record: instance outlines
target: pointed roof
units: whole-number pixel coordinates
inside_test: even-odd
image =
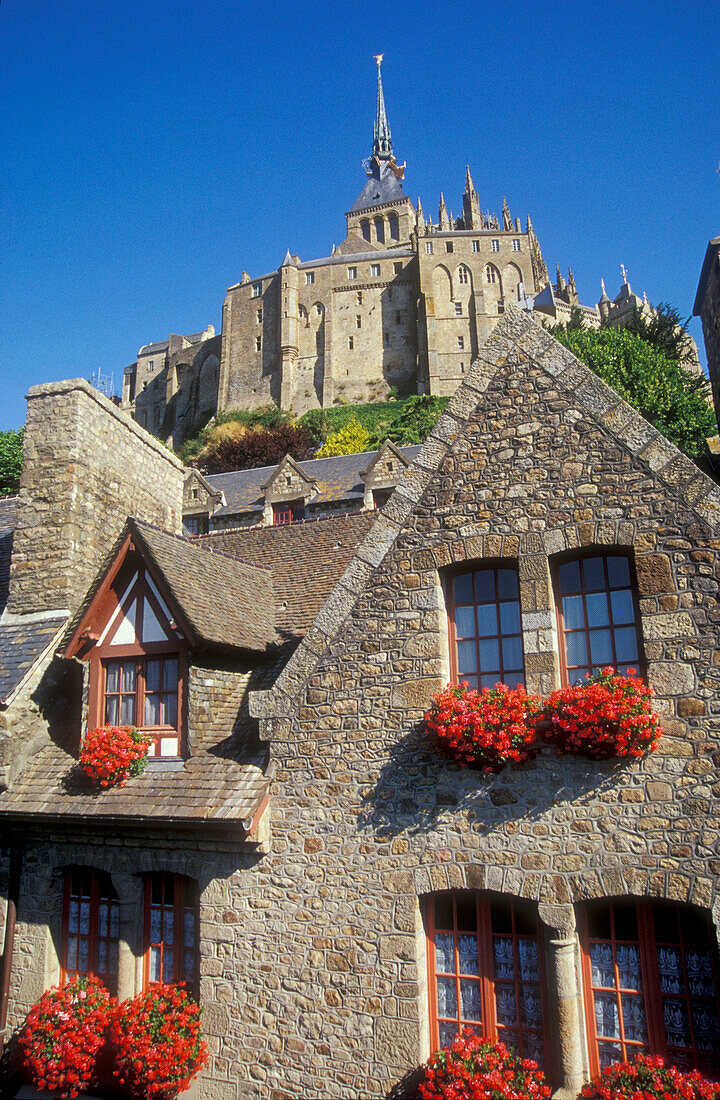
[[[471,194],[475,193],[475,189],[470,172],[469,165],[466,165],[465,194]]]
[[[250,693],[250,713],[259,718],[288,717],[294,713],[295,700],[362,595],[371,577],[394,546],[449,453],[463,440],[465,426],[500,371],[513,361],[536,366],[552,377],[558,390],[572,397],[573,402],[678,501],[679,505],[712,526],[720,523],[720,488],[611,388],[526,314],[514,306],[509,306],[410,466],[404,471],[388,504],[378,517],[304,639],[269,690]],[[556,549],[567,549],[561,537],[555,540]]]
[[[374,124],[373,147],[373,154],[380,158],[390,158],[393,154],[391,135],[387,120],[381,74],[381,65],[384,55],[380,54],[375,57],[377,65],[377,98],[376,119]]]

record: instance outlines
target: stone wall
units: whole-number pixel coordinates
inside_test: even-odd
[[[720,425],[720,249],[717,242],[711,242],[707,249],[712,255],[706,260],[708,271],[702,301],[695,304],[695,314],[699,313],[701,317],[705,347],[716,415]]]
[[[55,609],[72,609],[86,590],[129,514],[177,533],[181,531],[183,468],[178,458],[84,380],[76,380],[32,387],[29,393],[23,464],[12,556],[8,610],[16,614]]]

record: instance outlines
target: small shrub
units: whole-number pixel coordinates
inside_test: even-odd
[[[419,1095],[423,1100],[530,1100],[550,1097],[551,1091],[545,1082],[544,1075],[535,1061],[520,1058],[502,1043],[474,1035],[460,1035],[450,1045],[436,1052],[423,1067],[423,1078],[418,1087]]]
[[[146,738],[134,727],[120,727],[106,726],[97,728],[87,734],[80,756],[80,764],[84,772],[94,785],[103,788],[124,784],[127,778],[140,774],[146,766],[150,739]]]
[[[9,430],[0,432],[0,497],[17,494],[23,462],[23,451],[24,427],[17,430]]]
[[[18,1041],[24,1064],[35,1088],[48,1090],[62,1097],[75,1097],[94,1081],[96,1061],[112,1016],[114,1002],[97,978],[77,977],[62,987],[54,987],[46,991],[30,1011],[20,1032]]]
[[[200,1032],[200,1008],[181,986],[158,984],[120,1005],[111,1023],[110,1038],[114,1047],[119,1081],[145,1100],[172,1100],[188,1088],[190,1082],[208,1060],[208,1053]]]
[[[320,458],[360,453],[369,449],[369,443],[370,437],[369,433],[356,418],[352,418],[344,427],[330,434],[323,445],[317,452],[315,457]]]
[[[433,696],[433,704],[426,716],[426,727],[438,737],[441,750],[464,766],[480,767],[484,770],[497,772],[510,762],[523,762],[535,755],[541,742],[535,728],[541,713],[541,699],[527,694],[523,685],[513,688],[499,682],[494,688],[479,691],[468,688],[466,681],[459,684],[449,684],[444,691]]]
[[[631,1062],[615,1063],[604,1070],[599,1079],[585,1085],[578,1095],[578,1100],[720,1100],[720,1084],[710,1082],[696,1071],[689,1073],[665,1066],[662,1059],[638,1054]]]
[[[652,689],[630,669],[626,676],[609,666],[580,684],[556,690],[549,698],[545,713],[550,726],[545,738],[556,747],[557,752],[581,755],[594,759],[631,756],[638,757],[656,748],[661,734],[658,716],[653,710]]]

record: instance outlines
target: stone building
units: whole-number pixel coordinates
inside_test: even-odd
[[[96,972],[123,998],[153,982],[162,955],[167,978],[185,977],[199,995],[212,1059],[190,1094],[209,1100],[410,1096],[415,1067],[461,1027],[476,1026],[539,1058],[562,1100],[605,1063],[643,1048],[716,1074],[720,1069],[717,932],[720,919],[720,832],[718,828],[720,489],[525,313],[511,307],[478,352],[426,443],[403,464],[387,502],[301,522],[218,529],[191,539],[181,536],[184,472],[175,458],[124,412],[78,381],[33,388],[29,396],[26,459],[19,496],[0,510],[0,562],[13,540],[0,627],[0,880],[3,884],[0,1022],[9,1038],[43,989],[75,972]],[[450,679],[523,681],[543,696],[592,665],[638,666],[654,688],[664,733],[657,751],[638,760],[596,762],[543,752],[533,761],[492,774],[461,769],[437,754],[421,723],[432,694]],[[143,725],[153,740],[147,771],[122,787],[91,793],[78,775],[77,752],[86,729],[118,717]],[[173,919],[186,929],[182,954],[168,931]],[[281,472],[303,486],[306,468]]]
[[[711,240],[708,244],[702,268],[692,315],[701,317],[703,334],[707,357],[708,369],[716,412],[720,409],[720,236]]]

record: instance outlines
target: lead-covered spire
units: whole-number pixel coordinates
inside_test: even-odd
[[[375,55],[377,66],[377,101],[376,120],[374,126],[373,154],[380,158],[391,158],[393,154],[391,136],[387,120],[381,74],[381,65],[384,54]]]

